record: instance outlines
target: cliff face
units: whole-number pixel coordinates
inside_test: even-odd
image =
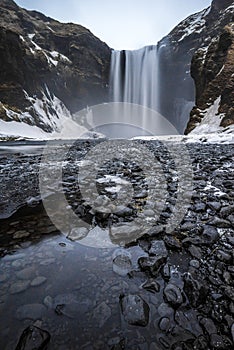
[[[180,132],[188,133],[198,125],[206,114],[215,103],[217,108],[217,100],[219,97],[218,113],[222,113],[222,119],[220,123],[223,127],[233,123],[233,91],[234,87],[232,74],[233,70],[233,34],[234,2],[231,0],[214,0],[209,8],[190,16],[179,24],[167,37],[163,38],[159,44],[161,79],[161,113],[177,126]],[[188,118],[192,108],[189,123]],[[216,128],[217,130],[217,121],[215,121]]]
[[[220,9],[220,17],[228,16],[227,14],[232,12],[232,17],[230,22],[223,27],[220,34],[214,37],[208,42],[206,46],[203,46],[196,51],[193,57],[191,67],[191,74],[195,82],[196,88],[196,106],[191,110],[190,118],[185,133],[194,132],[192,133],[219,131],[230,131],[230,126],[234,124],[234,37],[234,23],[231,22],[234,18],[234,3],[233,7],[226,10]],[[215,115],[211,116],[211,108]]]
[[[111,52],[110,48],[93,35],[89,30],[79,25],[68,23],[61,23],[35,11],[28,11],[19,7],[11,0],[0,0],[0,120],[7,122],[18,121],[37,126],[46,132],[58,131],[62,116],[66,113],[67,117],[86,106],[108,101],[108,87],[110,56]]]

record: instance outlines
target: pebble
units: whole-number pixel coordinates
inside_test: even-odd
[[[164,295],[166,299],[167,302],[174,307],[176,307],[180,306],[183,302],[183,297],[181,293],[181,291],[176,285],[172,284],[169,283],[165,288],[164,291]]]
[[[46,282],[47,280],[47,278],[43,276],[39,276],[32,280],[30,285],[34,287],[37,286],[38,286]]]
[[[30,283],[30,281],[26,281],[28,280],[24,281],[20,281],[16,282],[11,285],[9,290],[10,294],[15,294],[20,293],[24,291],[29,287]]]
[[[16,273],[17,278],[22,279],[28,280],[32,278],[35,274],[35,269],[33,267],[29,267],[27,268],[26,268],[17,272]]]
[[[163,332],[167,332],[169,330],[170,326],[171,323],[169,318],[164,317],[164,318],[161,319],[159,323],[159,327]]]
[[[145,326],[148,324],[149,320],[149,312],[150,310],[148,304],[138,295],[130,295],[126,296],[120,297],[120,303],[122,311],[123,314],[125,319],[130,325],[141,326]]]
[[[16,350],[44,350],[49,342],[50,342],[50,336],[49,332],[46,331],[39,328],[35,326],[30,326],[24,330],[17,345]]]
[[[23,231],[18,231],[14,233],[13,238],[14,239],[19,239],[26,238],[30,236],[30,232],[22,230]]]

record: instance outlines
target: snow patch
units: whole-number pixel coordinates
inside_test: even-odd
[[[21,35],[18,37],[22,40],[21,41],[25,42],[25,40],[23,36]]]
[[[210,11],[210,7],[200,12],[189,17],[184,21],[180,25],[186,27],[181,31],[184,33],[180,39],[177,41],[179,42],[183,40],[187,37],[194,33],[201,33],[204,28],[206,23],[206,19],[205,18],[208,14]]]
[[[221,99],[220,95],[215,101],[213,105],[212,105],[207,109],[203,111],[204,115],[204,116],[199,124],[191,131],[190,135],[198,134],[215,133],[224,131],[224,128],[220,126],[221,121],[224,116],[224,114],[219,114],[218,112],[220,104]],[[231,125],[230,129],[227,129],[227,132],[234,130],[234,126],[233,124],[233,129]]]
[[[71,114],[64,104],[55,95],[51,94],[48,88],[46,87],[44,92],[42,92],[42,98],[30,97],[25,90],[25,95],[31,105],[26,111],[17,113],[3,106],[8,116],[12,121],[7,122],[0,119],[0,132],[1,136],[30,138],[42,140],[57,139],[66,139],[89,138],[99,138],[105,136],[94,132],[90,132],[87,128],[77,123],[73,118]],[[48,130],[52,128],[53,132],[46,132],[39,126],[48,126]],[[37,116],[37,125],[29,125],[28,122],[35,124],[35,118],[33,118],[31,114],[32,113]]]
[[[29,47],[32,54],[34,55],[36,52],[37,51],[41,51],[45,56],[49,65],[54,65],[55,67],[57,66],[59,61],[67,62],[71,63],[71,62],[68,57],[56,51],[52,51],[52,52],[46,50],[40,47],[36,42],[32,40],[34,38],[35,34],[28,34],[28,36],[32,45],[33,45],[33,49],[31,46]]]
[[[52,51],[51,53],[50,51],[50,54],[55,60],[59,60],[60,59],[68,62],[71,63],[70,59],[64,55],[56,51]]]

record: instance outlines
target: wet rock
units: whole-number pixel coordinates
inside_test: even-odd
[[[147,236],[152,237],[157,237],[161,235],[164,231],[163,227],[161,225],[159,226],[154,226],[147,232]]]
[[[217,334],[212,334],[210,337],[210,344],[213,350],[214,349],[221,350],[225,350],[227,349],[222,337],[223,336],[221,336]]]
[[[220,202],[208,202],[207,204],[209,208],[216,212],[218,212],[220,210],[221,206]]]
[[[143,257],[139,258],[138,263],[142,270],[144,271],[148,271],[153,275],[157,275],[158,272],[161,267],[166,263],[167,259],[166,257],[158,256],[152,256],[150,257]]]
[[[19,239],[26,238],[30,236],[30,232],[23,230],[19,231],[18,231],[14,233],[13,238],[14,239]]]
[[[120,217],[125,217],[133,215],[133,209],[130,208],[122,205],[117,207],[116,206],[115,214]]]
[[[192,257],[193,257],[199,260],[202,258],[202,252],[201,248],[197,247],[198,246],[191,245],[188,249],[188,250]]]
[[[234,301],[234,287],[228,286],[224,289],[224,293],[227,297],[233,301]]]
[[[169,280],[171,276],[171,265],[169,265],[168,263],[164,265],[161,272],[162,276],[164,279],[164,280],[169,281]]]
[[[217,329],[214,323],[211,319],[206,318],[202,318],[200,321],[201,326],[203,327],[206,333],[210,336],[217,333]]]
[[[77,318],[80,313],[82,314],[85,313],[88,309],[84,307],[84,305],[82,302],[81,304],[77,303],[72,303],[70,304],[60,304],[56,305],[55,309],[55,313],[60,316],[65,316],[71,319]]]
[[[204,212],[206,208],[206,207],[205,203],[197,203],[194,207],[194,211],[197,212]]]
[[[207,294],[208,290],[205,284],[203,283],[201,283],[192,277],[190,273],[185,273],[183,277],[184,281],[184,291],[186,294],[189,300],[189,301],[193,307],[196,307],[206,299]]]
[[[31,282],[31,286],[38,286],[46,282],[47,280],[47,278],[43,276],[39,276],[37,277]]]
[[[19,307],[16,312],[16,318],[19,320],[29,319],[33,320],[37,320],[42,318],[42,317],[46,312],[46,307],[41,304],[28,304]]]
[[[163,318],[159,321],[159,326],[160,330],[165,331],[163,332],[167,332],[169,330],[171,323],[170,319],[165,317]]]
[[[193,345],[194,347],[194,349],[205,350],[209,349],[208,348],[208,342],[206,338],[202,335],[200,335],[195,341]]]
[[[53,307],[53,302],[54,304],[53,299],[51,296],[47,296],[43,299],[45,300],[43,301],[45,306],[52,309]]]
[[[162,257],[167,258],[168,254],[168,252],[165,245],[164,241],[152,241],[150,251],[149,249],[149,254],[152,255],[154,255]]]
[[[10,254],[5,256],[4,259],[6,261],[11,261],[16,260],[23,259],[27,256],[26,255],[25,253],[19,253],[17,254]]]
[[[120,301],[121,309],[125,319],[130,325],[145,326],[148,324],[149,320],[149,307],[147,303],[138,295],[129,295],[127,296],[122,296],[120,297]]]
[[[142,288],[143,288],[152,293],[156,293],[160,291],[160,284],[154,280],[153,279],[149,279],[149,280],[142,284]]]
[[[220,212],[220,215],[224,218],[226,219],[227,217],[233,214],[234,214],[234,205],[230,205],[226,207],[223,207]]]
[[[214,219],[209,222],[209,224],[215,227],[220,228],[230,228],[230,222],[227,220],[221,219],[217,217],[214,218]]]
[[[83,227],[79,227],[77,228],[73,228],[69,234],[68,234],[67,238],[72,241],[76,241],[81,240],[87,236],[89,231],[88,230],[87,228]]]
[[[190,262],[190,266],[195,267],[193,268],[199,269],[200,265],[199,261],[197,260],[191,260]]]
[[[16,273],[17,278],[22,279],[28,280],[32,278],[35,274],[35,269],[32,267],[28,267],[24,269],[17,272]]]
[[[166,317],[171,318],[169,317],[174,317],[174,311],[172,307],[171,307],[167,304],[166,303],[162,303],[158,308],[158,314],[162,317]]]
[[[29,287],[30,283],[30,281],[20,281],[13,283],[10,287],[10,291],[9,289],[10,294],[15,294],[20,293],[24,291]]]
[[[49,332],[46,331],[34,326],[30,326],[24,330],[22,334],[15,350],[45,350],[47,345],[48,344],[50,340],[50,336]]]
[[[47,266],[52,264],[57,260],[54,258],[47,258],[49,259],[45,259],[41,261],[40,260],[40,265],[45,266]]]
[[[134,241],[141,236],[141,229],[138,225],[134,225],[131,223],[127,224],[127,223],[124,225],[120,225],[114,226],[111,228],[110,235],[111,240],[114,244],[118,244],[122,246],[123,246]]]
[[[166,340],[164,337],[160,337],[159,340],[159,341],[163,347],[163,348],[168,349],[170,348],[170,343],[167,338]]]
[[[219,234],[217,228],[209,225],[205,225],[203,231],[202,237],[206,243],[211,244],[215,243],[219,238]]]
[[[121,276],[125,276],[131,271],[132,267],[132,263],[130,258],[130,254],[124,251],[119,251],[114,254],[116,255],[113,260],[113,271],[119,275]]]
[[[112,346],[111,350],[124,350],[125,348],[125,340],[123,339],[124,340],[120,340],[119,343]]]
[[[192,231],[196,226],[196,224],[192,222],[186,222],[181,225],[181,230],[183,231],[187,231],[185,232],[189,231]]]
[[[0,274],[0,283],[5,282],[9,277],[7,274],[1,273]]]
[[[168,248],[177,250],[181,249],[181,244],[179,240],[171,236],[166,236],[164,239],[164,241],[166,245]]]
[[[93,317],[96,322],[97,326],[100,328],[104,327],[103,326],[111,316],[111,309],[105,302],[101,302],[94,310],[93,313]]]
[[[77,303],[79,302],[77,297],[76,294],[72,293],[68,293],[66,294],[60,294],[55,297],[53,303],[54,301],[54,306],[63,304],[70,304]]]
[[[232,258],[231,254],[227,253],[222,250],[218,250],[216,254],[217,258],[222,261],[226,263],[230,263],[232,259]]]
[[[176,307],[180,306],[183,302],[183,297],[180,289],[175,285],[171,283],[170,283],[165,287],[164,291],[164,295],[167,302],[174,307]]]

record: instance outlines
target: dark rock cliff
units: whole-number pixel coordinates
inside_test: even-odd
[[[217,98],[221,95],[220,112],[224,114],[221,124],[225,126],[233,122],[233,95],[234,87],[233,78],[231,72],[233,72],[233,28],[232,24],[234,16],[234,2],[231,0],[214,0],[209,8],[190,16],[173,29],[171,33],[159,42],[160,62],[160,69],[161,73],[160,82],[160,98],[161,102],[160,111],[166,117],[182,132],[188,133],[202,120],[202,111],[212,105]],[[187,124],[191,108],[192,110],[188,126]],[[224,70],[220,71],[225,63]]]
[[[53,130],[53,125],[48,121],[51,116],[56,116],[56,110],[53,111],[53,105],[46,102],[51,100],[55,95],[70,112],[74,113],[84,107],[108,100],[108,86],[110,57],[111,51],[109,47],[97,38],[87,29],[79,25],[68,23],[61,23],[36,11],[28,11],[19,7],[11,0],[0,0],[0,119],[7,121],[20,120],[24,112],[23,121],[29,124],[38,126],[49,133]],[[47,121],[42,120],[40,113],[34,108],[36,98],[46,101],[42,107],[47,115]]]

